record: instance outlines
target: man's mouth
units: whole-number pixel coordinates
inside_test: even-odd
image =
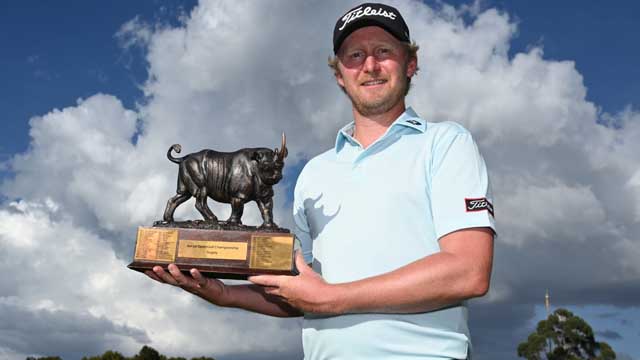
[[[383,79],[374,79],[376,80],[371,80],[361,83],[361,86],[371,86],[380,85],[386,83],[387,81]]]

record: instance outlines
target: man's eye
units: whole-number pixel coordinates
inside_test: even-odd
[[[388,56],[392,53],[391,49],[387,48],[379,48],[375,50],[377,51],[376,52],[378,57],[384,57]]]
[[[359,59],[363,57],[363,52],[359,51],[357,51],[349,54],[349,57],[353,59]]]

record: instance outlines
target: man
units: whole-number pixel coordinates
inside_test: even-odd
[[[301,250],[296,255],[296,264],[300,272],[298,276],[261,275],[249,278],[253,284],[229,286],[219,281],[205,278],[196,270],[191,270],[192,277],[183,276],[173,264],[166,273],[158,266],[146,274],[156,280],[178,286],[220,306],[236,307],[274,316],[305,316],[303,327],[303,344],[306,359],[464,359],[471,355],[465,300],[488,292],[492,262],[494,225],[489,184],[484,163],[470,134],[460,126],[450,122],[428,123],[404,104],[410,81],[417,71],[417,46],[410,44],[409,28],[396,8],[380,4],[362,4],[339,18],[334,30],[334,59],[330,60],[337,82],[352,102],[353,122],[339,131],[335,147],[311,160],[300,174],[294,196],[294,217]]]

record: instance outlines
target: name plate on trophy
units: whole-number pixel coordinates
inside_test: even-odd
[[[134,270],[141,271],[149,270],[156,266],[162,266],[166,271],[168,263],[175,263],[181,271],[187,272],[192,268],[197,268],[203,275],[217,278],[244,279],[251,275],[263,274],[292,275],[297,274],[294,264],[294,236],[289,233],[250,231],[211,230],[182,228],[150,227],[139,227],[137,237],[133,262],[128,267]]]

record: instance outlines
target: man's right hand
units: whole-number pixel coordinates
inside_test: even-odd
[[[181,288],[215,305],[226,307],[235,307],[262,314],[280,317],[293,317],[302,316],[301,312],[277,296],[267,294],[264,287],[252,284],[226,285],[220,280],[205,277],[196,269],[191,269],[188,275],[183,274],[175,264],[168,264],[168,272],[156,265],[152,270],[145,271],[146,275],[152,279],[161,283],[168,284]]]
[[[155,266],[152,271],[148,270],[144,272],[150,278],[161,283],[173,285],[200,297],[214,304],[224,306],[227,295],[225,284],[219,280],[205,277],[196,269],[190,269],[190,276],[187,276],[182,273],[175,264],[168,264],[168,272],[164,271],[161,266]]]

